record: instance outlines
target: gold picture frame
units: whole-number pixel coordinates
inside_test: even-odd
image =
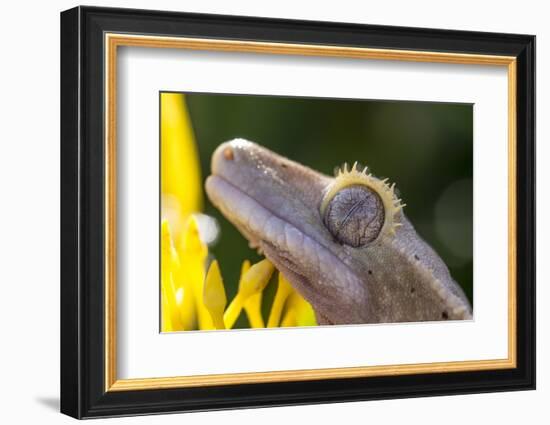
[[[62,329],[62,355],[66,365],[62,377],[62,411],[76,417],[82,417],[201,409],[203,404],[186,403],[184,395],[205,387],[272,385],[288,382],[309,384],[311,400],[315,400],[315,383],[410,375],[412,381],[426,374],[441,375],[440,393],[461,392],[460,388],[445,387],[445,374],[474,372],[470,387],[465,383],[462,392],[475,391],[481,381],[487,382],[487,388],[514,387],[511,383],[519,373],[524,377],[522,388],[532,386],[531,359],[534,355],[532,335],[525,333],[525,325],[534,321],[528,314],[528,305],[534,301],[532,266],[535,257],[518,255],[518,245],[532,240],[532,223],[523,221],[525,210],[518,216],[520,188],[532,189],[531,151],[534,140],[530,128],[532,115],[533,38],[529,36],[486,35],[475,33],[463,33],[458,47],[448,41],[446,50],[438,50],[434,46],[456,36],[454,32],[420,30],[408,39],[402,39],[404,29],[385,27],[377,28],[386,38],[388,47],[371,47],[358,27],[332,27],[346,36],[349,41],[326,42],[326,31],[332,24],[313,25],[303,22],[284,22],[307,34],[292,41],[283,39],[283,22],[249,18],[204,16],[200,18],[176,13],[165,16],[158,12],[146,12],[137,17],[128,11],[81,7],[62,13],[62,70],[66,76],[62,87],[63,117],[67,127],[62,135],[63,166],[66,174],[75,173],[79,176],[74,187],[63,188],[67,238],[71,240],[64,245],[65,250],[77,249],[75,256],[64,257],[66,273],[62,279],[62,320],[76,320],[76,324]],[[117,192],[117,56],[121,47],[138,47],[325,57],[493,66],[506,68],[508,85],[508,354],[506,359],[456,361],[448,362],[226,374],[123,379],[117,378],[117,270]],[[103,172],[91,177],[81,168],[89,149],[84,147],[83,122],[93,125],[99,117],[86,110],[86,99],[101,115],[103,126],[95,129],[94,148],[102,153]],[[93,188],[93,197],[102,196],[102,234],[91,236],[91,229],[83,229],[81,208],[89,192],[82,191],[83,182]],[[90,245],[101,258],[93,258],[104,267],[94,278],[84,276],[80,255],[85,238],[91,238]],[[150,403],[135,401],[132,393],[144,391],[160,394],[169,389],[182,391],[182,400],[175,400],[165,409],[160,401],[152,398]],[[79,341],[89,335],[81,324],[90,322],[91,313],[102,312],[102,319],[93,333],[98,345],[93,352]],[[227,403],[212,404],[212,408],[248,404],[229,394]],[[261,37],[258,29],[267,21],[274,26],[273,35]],[[282,395],[273,394],[265,399],[268,404],[289,403]],[[370,390],[361,396],[335,395],[333,400],[369,399]],[[93,81],[84,82],[81,75],[93,75],[89,65],[102,71]],[[86,52],[92,52],[102,62],[91,65],[84,61]],[[392,387],[394,396],[407,395],[407,388]],[[78,396],[68,393],[88,385],[93,392],[78,391]],[[157,28],[157,32],[140,33],[145,22],[148,28]],[[175,24],[167,35],[164,19]],[[101,87],[100,95],[90,95],[92,87]],[[93,300],[83,298],[87,291],[94,291]],[[195,35],[189,36],[184,29],[189,27]],[[92,393],[101,396],[92,404]],[[532,252],[532,248],[521,245],[522,250]],[[88,364],[82,361],[84,355],[88,356]],[[252,33],[258,34],[258,39],[251,39]],[[98,146],[97,134],[103,134]],[[485,40],[485,44],[476,43],[478,39]],[[518,351],[519,343],[527,344]],[[79,147],[74,150],[75,138]],[[75,290],[74,276],[78,276]],[[70,111],[79,110],[79,116]],[[91,376],[100,372],[100,378]]]
[[[254,383],[346,378],[445,372],[472,371],[514,368],[516,364],[515,338],[516,334],[515,310],[516,304],[516,277],[515,273],[516,219],[515,151],[516,147],[515,121],[516,113],[516,58],[512,56],[499,56],[472,54],[327,46],[291,44],[153,36],[105,33],[105,61],[106,83],[105,90],[107,126],[105,134],[107,173],[105,192],[106,218],[105,278],[106,346],[105,357],[106,366],[105,391],[119,391]],[[498,66],[507,68],[508,78],[508,120],[509,124],[508,147],[509,154],[508,167],[508,198],[509,202],[508,221],[509,230],[508,297],[508,358],[504,359],[357,367],[209,375],[138,379],[116,379],[116,368],[116,163],[116,75],[117,52],[119,47],[142,47],[256,53],[405,61]]]

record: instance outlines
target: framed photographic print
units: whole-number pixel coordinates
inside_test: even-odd
[[[86,7],[78,7],[61,13],[61,247],[61,412],[78,418],[529,389],[535,388],[534,78],[535,36]]]

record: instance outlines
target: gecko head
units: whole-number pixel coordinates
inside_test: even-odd
[[[394,232],[399,223],[401,205],[393,193],[393,188],[354,165],[349,171],[346,166],[337,173],[336,177],[330,177],[281,156],[249,141],[237,139],[219,146],[212,156],[211,173],[206,182],[206,191],[211,201],[240,231],[253,247],[259,248],[312,306],[321,320],[330,323],[367,323],[371,314],[368,285],[364,282],[367,275],[364,252],[366,248],[381,243]]]

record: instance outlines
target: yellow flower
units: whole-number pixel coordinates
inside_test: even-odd
[[[251,266],[248,260],[243,261],[237,294],[226,309],[227,299],[221,271],[216,260],[212,261],[207,273],[208,247],[200,238],[198,222],[195,213],[199,213],[203,206],[203,192],[199,159],[184,95],[176,93],[161,93],[161,193],[162,197],[161,250],[161,332],[201,329],[231,329],[244,308],[251,327],[262,328],[266,326],[262,314],[262,294],[274,271],[273,265],[266,259]],[[269,315],[268,326],[308,326],[316,324],[312,308],[290,285],[279,272],[277,292]]]
[[[265,327],[264,321],[262,315],[261,309],[262,301],[262,291],[258,291],[258,292],[248,297],[248,299],[244,303],[244,308],[246,312],[251,328],[261,328]],[[245,260],[242,265],[241,272],[241,277],[239,285],[239,288],[241,288],[243,280],[242,278],[249,269],[250,267],[250,260]]]
[[[281,273],[279,274],[278,286],[268,322],[268,327],[316,326],[317,324],[314,311],[310,304],[295,290]]]
[[[189,215],[202,210],[203,200],[202,182],[199,158],[191,124],[186,105],[184,95],[177,93],[161,93],[161,178],[162,212],[163,218],[167,219],[170,223],[175,243],[179,243],[185,221]]]
[[[207,316],[203,305],[195,300],[202,290],[207,247],[199,241],[197,223],[190,215],[202,209],[203,197],[199,158],[183,94],[173,93],[161,93],[161,151],[162,241],[161,276],[162,286],[162,331],[176,331],[197,329],[199,320],[203,319],[203,326],[212,328],[211,319]],[[166,262],[164,253],[168,248],[168,239],[172,258],[176,255],[177,261]]]
[[[317,326],[317,323],[314,311],[312,307],[296,290],[292,289],[292,292],[288,298],[286,303],[285,310],[281,324],[282,327],[293,326]]]
[[[280,322],[282,311],[287,299],[293,290],[291,286],[281,273],[279,273],[278,286],[271,310],[268,322],[268,327],[278,327]]]
[[[225,329],[224,318],[224,311],[227,301],[223,282],[217,260],[214,260],[209,267],[204,286],[203,295],[203,303],[210,315],[216,329]]]
[[[266,259],[251,266],[248,260],[243,262],[239,284],[239,291],[226,309],[227,299],[221,271],[216,260],[212,261],[207,273],[204,272],[208,254],[207,246],[200,240],[196,219],[191,215],[187,220],[180,250],[174,249],[168,222],[164,220],[161,227],[162,236],[161,245],[162,332],[198,329],[202,330],[217,329],[232,329],[244,307],[252,327],[259,328],[265,327],[261,309],[262,293],[269,282],[275,267]],[[268,327],[312,326],[317,325],[313,308],[292,287],[280,272],[277,291],[269,314]]]
[[[238,292],[226,311],[224,315],[224,321],[227,328],[233,327],[246,301],[252,296],[262,291],[269,281],[274,269],[272,264],[266,259],[265,259],[252,266],[241,275],[240,283]]]
[[[174,276],[180,267],[178,257],[172,243],[168,222],[164,220],[161,226],[161,280],[162,302],[162,319],[161,328],[163,332],[183,330],[180,313],[181,309],[177,301],[183,298],[183,293],[178,298],[178,290],[174,282]]]
[[[202,242],[200,238],[198,224],[195,217],[192,214],[187,220],[184,226],[184,231],[178,248],[178,253],[181,265],[181,275],[178,276],[182,285],[192,297],[193,301],[186,312],[189,323],[192,319],[196,322],[192,328],[207,329],[214,329],[214,324],[208,311],[202,301],[205,277],[205,270],[208,253],[207,245]]]

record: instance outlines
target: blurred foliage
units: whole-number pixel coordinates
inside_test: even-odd
[[[450,269],[452,275],[472,301],[473,264],[472,260],[473,130],[473,105],[423,102],[356,100],[341,100],[316,98],[201,94],[188,92],[186,99],[195,135],[204,177],[209,174],[211,154],[220,143],[238,137],[248,139],[330,176],[335,166],[356,161],[368,166],[375,175],[388,178],[396,183],[400,196],[407,205],[405,212],[421,236],[439,253]],[[250,250],[246,241],[232,225],[206,199],[204,212],[218,219],[222,235],[211,249],[224,272],[228,297],[232,298],[236,293],[243,259],[248,258],[255,262],[261,258]],[[273,300],[273,279],[264,293],[264,307]],[[242,315],[236,327],[247,325]]]

